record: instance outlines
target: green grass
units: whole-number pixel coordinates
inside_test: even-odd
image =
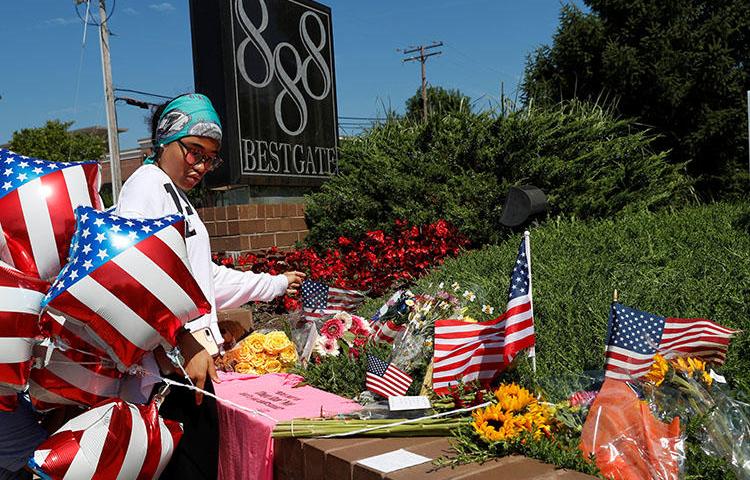
[[[619,291],[621,303],[664,316],[710,318],[726,326],[746,330],[732,341],[727,362],[722,371],[746,391],[750,390],[750,356],[741,354],[750,348],[750,339],[746,332],[750,326],[750,203],[707,205],[657,213],[637,213],[613,219],[585,222],[568,219],[552,221],[531,230],[532,281],[537,339],[537,358],[538,376],[545,377],[602,369],[609,306],[615,289]],[[455,280],[478,291],[479,300],[504,309],[510,273],[520,239],[520,234],[505,243],[466,253],[449,261],[418,282],[414,289],[419,291],[442,281],[449,285]],[[383,302],[381,298],[364,304],[361,313],[370,314]]]

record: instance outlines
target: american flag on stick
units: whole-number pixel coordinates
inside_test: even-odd
[[[42,305],[48,312],[84,329],[102,350],[106,351],[122,371],[136,363],[149,351],[160,345],[167,347],[175,345],[177,331],[186,323],[210,311],[210,305],[192,275],[187,258],[187,252],[184,236],[184,219],[179,214],[156,219],[130,219],[80,206],[76,211],[77,227],[71,246],[71,260],[61,271]]]
[[[605,377],[621,380],[627,380],[641,377],[647,374],[653,362],[654,355],[658,353],[667,358],[682,356],[695,356],[716,364],[724,364],[730,339],[737,331],[722,326],[710,320],[697,318],[689,319],[663,317],[622,305],[618,303],[613,303],[610,312],[608,329],[605,371]]]
[[[392,320],[388,319],[378,324],[378,323],[373,322],[372,327],[375,332],[373,338],[378,341],[393,344],[396,338],[403,333],[406,328],[405,324],[399,325]]]
[[[74,209],[79,206],[88,206],[101,209],[102,203],[98,193],[100,182],[99,166],[97,161],[81,162],[53,162],[22,156],[8,150],[0,149],[0,258],[17,269],[44,279],[52,279],[67,261],[71,236],[75,228]]]
[[[413,380],[412,377],[389,363],[383,361],[377,357],[368,353],[367,358],[368,363],[366,375],[366,388],[372,392],[387,398],[394,396],[403,396],[408,390]]]
[[[326,318],[331,317],[341,312],[354,312],[363,302],[366,296],[360,291],[337,288],[330,287],[324,283],[311,280],[307,280],[302,283],[301,290],[303,309],[303,319],[307,321],[313,321]]]
[[[477,380],[485,384],[490,382],[498,372],[509,365],[520,351],[529,350],[529,356],[534,356],[535,335],[534,331],[529,233],[525,231],[511,276],[507,307],[504,313],[495,319],[487,322],[469,322],[453,319],[439,320],[435,322],[435,332],[433,370],[433,390],[439,394],[447,393],[450,386],[459,382],[469,382]]]

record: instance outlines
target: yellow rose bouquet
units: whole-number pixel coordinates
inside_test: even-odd
[[[260,375],[268,373],[276,373],[285,372],[296,364],[298,359],[296,348],[283,331],[272,331],[267,333],[254,332],[240,342],[230,350],[217,362],[217,366],[224,371],[233,371],[238,373],[255,374]]]

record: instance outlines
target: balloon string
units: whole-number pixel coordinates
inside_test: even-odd
[[[269,415],[257,410],[243,406],[229,400],[225,399],[205,390],[192,385],[187,385],[165,378],[158,377],[164,382],[171,386],[177,386],[196,391],[213,398],[220,402],[234,407],[240,410],[256,415],[262,416],[275,422],[278,422],[279,420]]]
[[[177,363],[177,364],[182,372],[185,379],[188,382],[189,386],[196,387],[189,376],[181,363]]]
[[[68,364],[68,365],[73,362],[67,361],[53,360],[49,362],[48,361],[48,365],[53,364]],[[103,363],[99,362],[75,362],[76,365],[100,365]]]
[[[213,398],[222,403],[230,405],[240,410],[256,415],[262,416],[275,422],[279,422],[276,418],[257,410],[243,406],[229,400],[220,397],[203,389],[196,387],[182,365],[177,363],[184,376],[185,380],[189,383],[188,385],[165,378],[148,371],[139,365],[131,367],[132,374],[136,375],[151,376],[171,386],[177,386],[196,391]],[[102,361],[111,362],[111,360],[99,356],[90,352],[81,351],[76,349],[76,350],[99,359]],[[80,365],[95,365],[100,364],[100,362],[76,362]],[[47,363],[69,363],[62,361],[51,361]],[[52,348],[61,348],[53,344]]]

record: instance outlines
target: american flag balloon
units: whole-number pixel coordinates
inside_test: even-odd
[[[82,205],[102,209],[102,203],[98,193],[100,182],[99,166],[97,161],[77,162],[52,162],[20,155],[5,149],[0,149],[0,259],[20,270],[43,279],[50,279],[55,277],[67,260],[70,242],[75,226],[74,208]]]
[[[49,283],[24,274],[0,262],[0,387],[4,387],[0,394],[6,401],[0,401],[0,410],[15,409],[15,391],[23,391],[26,387],[32,362],[32,350],[40,335],[38,319],[42,301],[49,288]]]
[[[156,404],[134,405],[118,399],[109,401],[87,411],[69,421],[54,434],[39,446],[29,462],[29,466],[44,478],[85,480],[92,479],[155,479],[162,473],[182,435],[182,428],[179,423],[159,417]]]
[[[146,353],[161,345],[169,349],[176,344],[176,333],[185,323],[209,312],[210,305],[192,275],[188,261],[184,233],[184,218],[178,214],[155,219],[130,219],[95,210],[89,207],[77,207],[76,212],[76,231],[72,241],[70,262],[62,269],[42,304],[45,311],[65,319],[65,324],[79,328],[95,345],[108,353],[122,371],[139,362]]]
[[[36,410],[45,411],[68,405],[91,406],[119,396],[123,374],[117,370],[115,363],[109,358],[106,352],[77,337],[72,331],[66,331],[62,341],[58,336],[57,345],[52,349],[45,366],[31,370],[29,382],[29,395]],[[43,329],[50,334],[63,329],[62,319],[45,312],[42,316],[42,323],[51,326]]]
[[[17,392],[13,389],[6,387],[0,386],[0,411],[9,412],[15,411],[18,405],[18,396]]]

